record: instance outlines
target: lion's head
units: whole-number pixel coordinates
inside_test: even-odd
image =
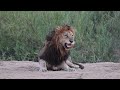
[[[74,47],[75,42],[74,39],[75,35],[75,31],[74,28],[68,25],[61,25],[63,26],[59,26],[52,31],[51,34],[48,35],[46,39],[48,39],[46,40],[53,44],[58,48],[63,48],[65,50],[69,50]]]

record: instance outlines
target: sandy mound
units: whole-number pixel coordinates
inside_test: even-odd
[[[56,71],[40,72],[38,71],[39,67],[39,64],[37,62],[27,61],[0,61],[0,79],[120,79],[120,63],[107,62],[97,63],[89,63],[83,64],[85,67],[85,69],[81,70],[82,69],[78,69],[77,71],[70,72],[64,71]]]

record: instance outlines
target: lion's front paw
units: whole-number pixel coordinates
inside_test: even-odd
[[[79,66],[78,65],[74,65],[75,70],[76,69],[79,69]]]
[[[45,68],[40,68],[39,70],[40,72],[44,72],[49,71]]]
[[[70,71],[68,72],[75,71],[77,70],[74,68],[67,68],[69,69],[63,69],[66,71]]]
[[[81,67],[79,68],[84,69],[84,66],[82,65],[79,66]]]

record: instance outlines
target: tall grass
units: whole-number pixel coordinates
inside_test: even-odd
[[[77,29],[76,38],[75,37],[76,42],[76,46],[75,48],[71,50],[71,55],[73,59],[74,60],[80,62],[92,62],[107,61],[111,61],[118,62],[120,57],[119,58],[119,53],[116,54],[115,52],[120,50],[120,41],[119,43],[120,37],[120,12],[114,11],[0,11],[0,59],[3,60],[33,60],[41,47],[42,47],[45,39],[46,34],[56,26],[64,24],[69,24]]]

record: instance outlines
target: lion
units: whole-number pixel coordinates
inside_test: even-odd
[[[70,55],[70,49],[73,48],[74,48],[75,42],[74,38],[75,36],[75,29],[69,25],[64,25],[66,24],[62,25],[57,27],[46,36],[46,40],[45,41],[44,46],[40,51],[38,55],[38,59],[40,66],[39,71],[45,72],[46,71],[51,70],[56,71],[60,70],[69,71],[74,71],[79,68],[83,69],[84,67],[84,66],[78,63],[72,61]]]

